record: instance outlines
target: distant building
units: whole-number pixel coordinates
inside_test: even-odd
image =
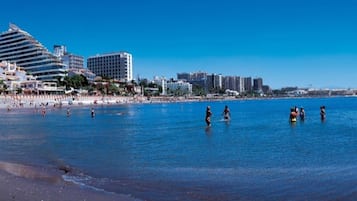
[[[162,77],[161,78],[159,77],[155,77],[154,79],[154,83],[157,84],[157,85],[162,87],[162,91],[161,95],[167,95],[167,83],[166,78]]]
[[[81,56],[77,55],[67,52],[67,50],[66,46],[62,45],[54,45],[54,55],[57,56],[66,67],[68,69],[83,69],[84,67],[84,58]]]
[[[122,82],[129,82],[133,80],[133,71],[132,56],[130,53],[124,52],[119,52],[115,53],[105,54],[100,55],[92,56],[87,59],[87,68],[97,75],[100,76],[104,76],[109,78],[116,79]]]
[[[70,69],[83,69],[84,67],[84,58],[82,56],[71,54],[73,53],[67,53],[69,54],[65,54],[62,58],[62,62]]]
[[[11,23],[8,31],[1,33],[0,38],[0,61],[7,61],[13,63],[15,63],[20,66],[29,74],[33,75],[37,80],[57,82],[65,77],[67,72],[65,69],[65,65],[60,61],[60,59],[51,53],[39,42],[32,36],[28,33]]]
[[[54,53],[53,53],[55,56],[60,58],[60,57],[64,56],[67,51],[66,48],[66,46],[62,45],[54,45]]]
[[[256,92],[263,92],[263,79],[261,78],[255,78],[253,81],[253,90]]]
[[[215,74],[210,74],[212,75],[207,75],[207,80],[206,84],[207,86],[207,90],[210,92],[217,92],[222,89],[222,76],[220,73],[219,75]]]
[[[177,73],[177,79],[180,80],[184,80],[188,82],[191,81],[191,73]]]
[[[191,95],[192,93],[192,84],[189,83],[181,80],[177,80],[179,81],[171,81],[167,82],[167,94],[178,95]]]
[[[223,87],[226,91],[227,89],[240,92],[242,91],[241,88],[242,83],[241,82],[241,78],[238,76],[226,76],[224,77],[223,78]]]
[[[262,88],[263,93],[266,94],[272,94],[272,88],[271,90],[270,86],[266,85],[263,85]]]
[[[198,71],[200,72],[196,72],[191,74],[191,80],[193,81],[206,80],[207,78],[207,74],[208,73],[204,72]]]
[[[243,78],[244,88],[244,92],[248,93],[252,92],[253,89],[252,84],[252,78],[250,77],[245,77]]]
[[[177,79],[179,80],[183,80],[188,82],[192,84],[192,86],[196,87],[197,88],[201,88],[205,90],[207,90],[207,84],[206,86],[207,77],[207,73],[198,71],[200,72],[188,73],[178,73],[177,75]]]

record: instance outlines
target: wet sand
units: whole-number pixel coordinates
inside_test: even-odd
[[[0,162],[0,200],[15,201],[27,201],[31,200],[46,201],[120,201],[139,201],[127,195],[122,195],[97,191],[79,186],[69,182],[65,182],[61,177],[60,170],[56,171],[51,171],[24,165],[14,163]]]

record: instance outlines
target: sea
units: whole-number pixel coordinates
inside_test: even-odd
[[[71,107],[69,117],[65,106],[61,109],[49,107],[45,116],[31,109],[0,110],[0,160],[46,168],[68,167],[71,171],[62,175],[63,179],[81,186],[106,193],[127,194],[139,200],[160,201],[182,200],[189,201],[281,200],[357,200],[357,97],[331,97],[329,98],[300,98],[189,102],[111,105],[94,105],[95,117],[91,117],[91,106]],[[306,115],[304,121],[299,120],[295,123],[289,123],[290,107],[304,107]],[[206,106],[210,106],[213,114],[211,127],[207,127],[205,121]],[[224,121],[222,113],[226,104],[231,112],[231,121]],[[326,119],[322,121],[319,114],[321,105],[326,106]]]

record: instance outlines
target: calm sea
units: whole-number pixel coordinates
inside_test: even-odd
[[[91,119],[90,108],[71,108],[71,117],[66,117],[66,109],[48,109],[45,118],[31,110],[15,111],[0,111],[0,160],[51,168],[63,165],[73,168],[72,172],[63,177],[84,186],[116,193],[130,194],[135,198],[154,201],[181,200],[223,201],[230,200],[357,200],[357,98],[342,98],[250,100],[184,103],[140,104],[95,107],[96,116]],[[291,124],[287,121],[292,106],[304,107],[306,112],[305,121]],[[213,110],[212,127],[207,129],[204,121],[205,109],[209,104]],[[222,113],[225,105],[229,106],[232,118],[229,123],[222,121]],[[320,120],[319,111],[320,105],[325,105],[327,114],[325,122]]]

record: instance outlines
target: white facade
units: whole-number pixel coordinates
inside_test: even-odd
[[[8,87],[7,90],[10,91],[14,91],[20,88],[29,89],[30,89],[34,90],[37,86],[37,85],[42,82],[36,80],[33,76],[25,74],[27,73],[15,64],[11,64],[11,63],[6,61],[2,61],[0,64],[0,80],[3,80],[7,87]]]
[[[161,95],[167,95],[167,83],[166,78],[162,77],[163,78],[155,77],[154,78],[154,83],[162,87],[162,91]]]
[[[116,79],[123,82],[129,82],[133,80],[133,69],[132,56],[130,53],[124,52],[119,52],[115,53],[107,54],[92,56],[87,59],[87,68],[97,75],[99,76],[103,76],[111,78]]]
[[[67,50],[66,46],[62,45],[54,45],[54,50],[53,54],[61,60],[61,61],[65,66],[67,70],[70,69],[80,69],[84,68],[84,58],[81,56],[77,55],[67,52]]]
[[[185,82],[181,80],[177,81],[167,82],[167,93],[170,94],[179,95],[188,94],[192,94],[192,84]]]
[[[67,52],[66,50],[66,46],[62,45],[54,45],[54,55],[57,57],[62,57]]]

